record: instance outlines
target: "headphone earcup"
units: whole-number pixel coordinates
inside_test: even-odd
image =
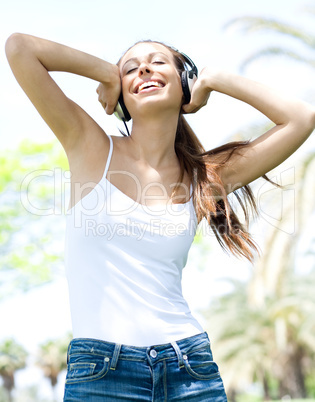
[[[119,97],[117,105],[116,105],[114,113],[116,117],[120,120],[124,121],[128,121],[132,118],[131,117],[124,103],[122,92]]]
[[[181,74],[181,82],[184,98],[184,104],[188,104],[189,103],[191,98],[191,94],[189,85],[188,80],[188,71],[183,71]]]
[[[192,89],[194,84],[197,79],[197,74],[192,70],[188,70],[190,71],[183,71],[181,74],[181,78],[182,88],[184,96],[185,102],[184,100],[184,104],[188,104],[190,102]]]

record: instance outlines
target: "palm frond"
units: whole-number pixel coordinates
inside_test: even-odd
[[[309,58],[291,50],[279,47],[268,47],[257,51],[253,53],[244,60],[240,67],[241,72],[252,62],[259,59],[264,57],[277,56],[282,56],[290,58],[296,61],[304,63],[315,69],[315,59]]]
[[[224,29],[237,25],[241,27],[241,30],[247,33],[262,30],[268,30],[282,34],[298,40],[308,47],[314,48],[315,44],[315,36],[299,28],[284,22],[280,22],[277,20],[269,18],[250,16],[245,16],[232,19],[226,25],[225,23]]]

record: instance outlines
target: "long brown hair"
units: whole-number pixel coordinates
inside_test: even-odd
[[[211,150],[206,151],[181,112],[180,112],[175,139],[175,151],[180,164],[180,175],[177,186],[173,189],[173,196],[182,183],[186,171],[193,186],[193,200],[198,222],[205,218],[210,226],[220,245],[224,250],[229,251],[236,256],[246,257],[250,261],[254,260],[254,252],[258,252],[257,247],[247,229],[249,222],[250,211],[257,215],[257,207],[253,193],[249,185],[245,185],[237,189],[231,189],[243,212],[245,224],[240,221],[232,206],[220,177],[220,170],[228,163],[232,156],[238,154],[249,145],[249,141],[239,141],[231,142]],[[159,41],[146,40],[135,43],[125,53],[138,43],[157,43],[166,47],[173,55],[177,69],[180,74],[185,70],[185,60],[181,53],[175,49]],[[271,181],[264,175],[265,180]]]
[[[180,115],[177,130],[175,142],[175,150],[180,163],[181,175],[179,182],[181,182],[186,171],[193,185],[193,198],[197,217],[199,222],[204,218],[206,219],[222,248],[229,251],[236,256],[243,256],[252,261],[253,259],[253,251],[258,251],[254,242],[246,228],[248,226],[250,211],[257,213],[257,209],[254,197],[251,189],[247,184],[236,190],[232,191],[242,209],[245,221],[245,225],[241,223],[234,210],[227,196],[227,194],[219,173],[222,168],[230,159],[235,154],[239,153],[241,149],[247,147],[249,142],[231,142],[209,151],[205,150],[197,137],[187,122],[183,115]]]

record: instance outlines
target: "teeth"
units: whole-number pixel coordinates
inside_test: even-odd
[[[138,91],[139,92],[145,88],[148,87],[153,86],[158,87],[162,87],[164,86],[160,83],[155,81],[148,81],[146,82],[145,82],[139,86]]]

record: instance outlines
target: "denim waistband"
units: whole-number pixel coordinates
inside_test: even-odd
[[[68,348],[68,362],[71,355],[78,354],[84,354],[101,355],[111,359],[111,369],[115,370],[118,359],[141,361],[147,361],[151,364],[161,360],[177,357],[180,367],[184,366],[183,360],[188,353],[203,348],[209,344],[209,339],[207,333],[205,332],[194,336],[165,344],[151,346],[149,347],[141,347],[117,344],[109,342],[88,338],[76,338],[71,341]]]

